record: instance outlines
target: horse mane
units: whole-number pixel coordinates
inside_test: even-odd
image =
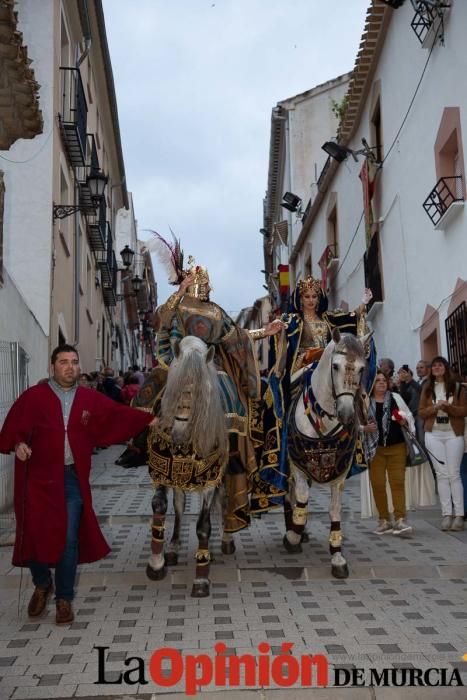
[[[183,433],[183,441],[186,445],[191,444],[195,452],[204,458],[215,450],[220,450],[222,460],[226,457],[228,447],[225,417],[216,370],[213,361],[206,362],[207,347],[203,341],[199,341],[202,345],[192,342],[195,339],[186,337],[180,344],[180,355],[170,365],[166,386],[161,404],[161,428],[171,430],[176,416],[181,394],[190,386],[190,401],[191,409]]]
[[[335,346],[333,351],[340,350],[345,350],[350,359],[365,359],[365,352],[362,344],[358,338],[355,335],[348,333],[342,334],[339,341]]]

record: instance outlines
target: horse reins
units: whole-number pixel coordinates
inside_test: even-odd
[[[327,411],[320,406],[316,399],[312,391],[311,403],[312,409],[321,417],[326,416],[331,419],[333,418],[337,418],[337,413],[332,414]],[[331,364],[331,386],[332,396],[335,402],[340,398],[344,396],[350,396],[355,399],[355,394],[349,391],[344,391],[337,394],[335,390],[333,370],[332,361]],[[311,388],[311,383],[307,391],[307,396],[309,396],[309,391]],[[311,419],[309,415],[310,421]]]
[[[355,393],[353,393],[349,391],[340,392],[339,394],[336,394],[335,389],[334,383],[333,366],[332,361],[331,364],[331,386],[333,399],[336,401],[343,396],[350,396],[355,399]],[[342,352],[338,354],[346,355],[348,354]],[[336,415],[335,415],[331,417],[336,417]]]

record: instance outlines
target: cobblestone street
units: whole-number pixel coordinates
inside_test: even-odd
[[[164,647],[178,648],[185,654],[214,654],[214,645],[221,640],[228,647],[228,654],[258,654],[258,643],[269,642],[272,657],[281,653],[281,643],[291,642],[296,659],[306,654],[325,654],[331,667],[374,669],[395,668],[447,668],[449,677],[457,667],[465,684],[467,664],[461,660],[467,649],[467,533],[442,533],[438,528],[438,509],[421,510],[408,514],[415,531],[409,538],[379,537],[371,533],[375,521],[359,519],[360,486],[357,476],[346,483],[343,514],[344,543],[351,576],[343,581],[331,578],[327,542],[328,530],[327,491],[316,487],[311,498],[313,515],[308,526],[310,541],[299,555],[288,555],[282,547],[283,523],[280,513],[253,520],[251,528],[235,536],[237,551],[231,558],[220,554],[219,518],[216,513],[213,538],[212,595],[199,601],[190,597],[196,546],[195,526],[198,497],[191,494],[183,527],[183,544],[179,563],[161,583],[148,581],[144,572],[150,547],[149,532],[152,488],[145,468],[126,471],[112,464],[122,448],[114,447],[95,455],[92,481],[95,507],[113,552],[104,560],[81,567],[74,608],[76,616],[74,624],[59,628],[54,625],[54,605],[50,604],[47,616],[36,622],[29,621],[25,610],[32,590],[29,575],[11,567],[11,547],[1,548],[0,700],[31,698],[106,697],[138,696],[148,698],[184,692],[184,683],[159,691],[149,676],[147,663],[154,650]],[[295,698],[358,698],[435,697],[428,688],[356,688],[311,690],[242,691],[242,698],[254,697]],[[127,657],[138,656],[145,660],[147,684],[98,685],[97,653],[93,645],[107,647],[106,678],[129,669],[122,664]],[[465,697],[463,688],[431,689],[438,697]],[[208,694],[213,699],[216,689],[212,684],[197,695]],[[229,697],[234,700],[241,691],[232,689]],[[18,592],[21,585],[20,611],[18,616]]]

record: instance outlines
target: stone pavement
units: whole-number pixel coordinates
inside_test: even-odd
[[[345,551],[350,567],[350,576],[345,582],[331,578],[328,549],[328,490],[317,487],[312,493],[312,517],[308,527],[311,537],[300,555],[287,554],[282,546],[283,520],[278,512],[253,521],[251,528],[236,535],[237,552],[229,558],[220,553],[219,518],[216,514],[212,537],[215,560],[211,569],[212,589],[210,598],[198,600],[190,597],[196,542],[195,525],[199,496],[190,494],[183,529],[183,545],[178,566],[161,582],[150,582],[144,574],[150,546],[149,534],[152,488],[145,469],[124,470],[112,464],[122,448],[114,447],[99,453],[94,459],[92,479],[95,508],[113,552],[105,560],[81,567],[74,608],[76,615],[73,625],[57,628],[54,623],[54,605],[50,605],[48,614],[38,622],[28,620],[26,610],[31,591],[30,575],[11,566],[11,547],[0,548],[0,700],[35,698],[158,698],[170,693],[170,700],[185,697],[183,680],[165,689],[154,684],[147,668],[153,651],[169,646],[187,656],[206,654],[214,660],[214,645],[224,643],[227,655],[252,655],[273,660],[282,653],[281,643],[293,643],[293,656],[298,660],[305,655],[325,654],[329,663],[329,685],[334,685],[334,669],[361,669],[367,684],[371,670],[396,669],[445,669],[449,680],[455,668],[467,685],[467,663],[461,659],[467,651],[467,533],[442,533],[438,528],[439,510],[421,509],[408,515],[415,529],[412,537],[373,536],[374,521],[360,520],[359,477],[348,480],[344,495],[343,522]],[[408,698],[466,698],[465,688],[356,687],[309,689],[298,684],[282,690],[271,681],[271,689],[262,689],[259,682],[247,690],[231,689],[220,690],[212,683],[196,695],[213,700],[228,690],[229,700],[271,698],[275,700],[303,698],[357,700]],[[123,662],[129,657],[142,657],[147,685],[135,670],[128,678],[136,683],[104,684],[98,682],[98,653],[93,646],[106,647],[106,681],[135,668],[137,661]],[[268,643],[271,651],[260,654],[258,644]]]

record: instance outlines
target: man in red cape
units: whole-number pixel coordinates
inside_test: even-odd
[[[52,376],[48,382],[41,383],[25,391],[10,409],[0,433],[0,453],[16,453],[14,500],[17,528],[12,564],[30,567],[35,589],[28,608],[28,615],[35,618],[43,613],[53,589],[50,567],[55,567],[56,611],[57,625],[73,622],[72,600],[78,563],[93,562],[106,556],[110,549],[102,534],[93,508],[89,479],[92,452],[95,446],[124,442],[155,421],[151,414],[116,403],[97,391],[76,385],[80,371],[78,354],[74,346],[62,344],[53,351],[51,359]]]

